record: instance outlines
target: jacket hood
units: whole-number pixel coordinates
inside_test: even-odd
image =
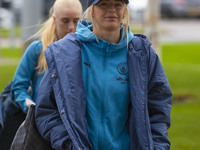
[[[135,43],[136,41],[135,46],[135,48],[138,49],[140,49],[141,45],[140,47],[140,41],[139,43],[140,40],[139,39],[143,40],[145,44],[145,46],[146,44],[148,48],[149,47],[153,44],[151,42],[146,35],[140,34],[134,34],[134,38],[136,38]]]
[[[108,44],[111,48],[112,46],[113,51],[118,50],[125,47],[126,45],[127,47],[127,41],[125,31],[123,27],[121,31],[122,35],[119,43],[115,44],[116,43],[109,43],[106,41],[102,39],[101,39],[95,35],[92,31],[93,27],[93,25],[92,23],[88,21],[82,20],[83,21],[79,21],[78,24],[76,33],[77,37],[81,40],[79,41],[86,42],[92,42],[91,44],[94,46],[98,46],[100,48],[104,48],[106,44],[107,46]],[[129,43],[133,38],[134,36],[130,29],[130,26],[129,28]]]

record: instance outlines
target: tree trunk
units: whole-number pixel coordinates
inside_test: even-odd
[[[159,39],[159,30],[158,25],[160,18],[160,0],[148,0],[147,8],[145,18],[145,33],[148,37],[152,43],[152,46],[156,52],[159,56],[160,58],[161,56],[160,44]]]

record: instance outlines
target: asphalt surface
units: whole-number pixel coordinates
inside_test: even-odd
[[[196,18],[198,19],[164,19],[160,20],[159,25],[160,37],[160,41],[163,42],[200,42],[200,18]],[[23,40],[21,38],[17,38],[5,39],[0,38],[0,47],[11,46],[19,46],[23,44]]]
[[[196,18],[198,19],[168,19],[162,20],[159,22],[160,38],[161,42],[200,42],[200,18]]]
[[[17,47],[15,46],[20,47],[22,44],[23,46],[23,40],[20,38],[12,38],[4,39],[0,38],[0,47]]]

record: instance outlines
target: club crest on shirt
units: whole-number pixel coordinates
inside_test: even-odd
[[[127,63],[123,62],[119,64],[118,63],[117,70],[121,75],[126,75],[128,72],[128,67]]]
[[[116,79],[122,83],[120,84],[126,84],[127,82],[128,80],[129,82],[128,75],[128,67],[127,63],[123,62],[119,64],[118,63],[117,70],[120,75],[120,76]]]

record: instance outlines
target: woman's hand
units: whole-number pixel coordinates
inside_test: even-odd
[[[26,105],[28,108],[32,105],[36,105],[37,104],[30,99],[28,98],[25,99]]]

